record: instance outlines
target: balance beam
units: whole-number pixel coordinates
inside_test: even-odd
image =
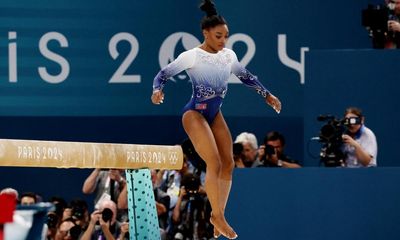
[[[157,213],[150,174],[150,169],[181,169],[183,164],[183,153],[180,146],[144,145],[77,142],[47,141],[29,140],[0,139],[0,166],[35,167],[76,168],[89,168],[126,169],[126,175],[128,186],[128,200],[129,204],[128,208],[130,223],[130,240],[140,240],[144,239],[153,240],[159,240],[160,236]]]
[[[0,139],[0,166],[25,167],[44,167],[67,168],[101,168],[124,169],[140,169],[144,168],[153,169],[181,169],[183,162],[183,154],[180,146],[149,145],[127,144],[98,143],[86,142],[43,141],[33,140]]]

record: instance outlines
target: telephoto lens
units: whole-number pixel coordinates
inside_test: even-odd
[[[113,214],[112,210],[108,208],[104,208],[102,212],[102,217],[103,221],[107,222],[111,220],[113,216]]]

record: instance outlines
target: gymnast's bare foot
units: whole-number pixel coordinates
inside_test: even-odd
[[[216,239],[221,236],[221,234],[216,227],[212,228],[214,229],[213,237]]]
[[[223,216],[218,217],[214,215],[211,215],[210,219],[210,223],[213,224],[214,228],[214,234],[216,237],[216,233],[222,234],[225,237],[229,239],[235,239],[237,238],[237,234],[235,232],[229,225]]]
[[[221,234],[216,227],[213,227],[214,231],[213,236],[216,240],[219,236],[220,237]],[[210,219],[211,224],[212,222],[212,220]],[[211,213],[211,218],[212,216],[212,211]]]

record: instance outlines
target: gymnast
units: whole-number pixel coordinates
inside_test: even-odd
[[[228,223],[225,218],[224,214],[232,183],[232,174],[234,166],[232,144],[232,137],[220,109],[224,98],[227,92],[228,82],[231,73],[235,74],[244,84],[256,90],[278,114],[281,109],[281,104],[278,98],[273,95],[261,84],[259,80],[240,64],[234,51],[224,47],[229,35],[227,23],[223,17],[217,13],[214,3],[210,0],[204,0],[199,8],[206,13],[201,22],[201,27],[204,38],[203,43],[199,46],[181,53],[178,58],[162,69],[156,76],[153,83],[153,93],[151,97],[152,103],[157,104],[163,103],[164,97],[163,89],[168,79],[185,70],[192,81],[193,94],[190,100],[183,109],[182,123],[185,131],[188,135],[198,153],[207,165],[205,183],[205,188],[212,210],[210,221],[214,228],[214,235],[217,239],[221,234],[229,239],[237,239],[237,234]]]

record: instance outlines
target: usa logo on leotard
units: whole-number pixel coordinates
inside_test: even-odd
[[[195,109],[198,110],[203,110],[207,109],[207,104],[205,103],[196,103],[195,105]]]

